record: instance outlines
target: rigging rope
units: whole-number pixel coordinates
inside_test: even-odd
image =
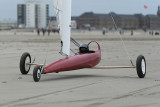
[[[131,65],[134,66],[133,62],[129,54],[124,41],[121,35],[122,34],[119,34],[122,44],[125,52],[126,52],[127,56],[130,61]],[[111,15],[112,20],[114,25],[116,29],[116,31],[118,31],[120,33],[120,32],[114,18],[110,9],[110,8],[109,4],[108,6],[109,2],[108,1],[107,7],[109,7],[109,8],[108,8]]]
[[[122,34],[119,34],[122,44],[127,55],[129,60],[130,60],[130,61],[132,65],[133,66],[134,66],[133,61],[132,61],[127,49],[123,39],[121,35]],[[120,32],[118,29],[118,27],[113,16],[111,12],[109,13],[111,13],[111,17],[113,21],[114,25],[116,29],[116,31]]]
[[[47,49],[44,62],[44,66],[42,67],[45,67],[46,63],[49,50],[49,43],[47,43]],[[48,26],[46,27],[49,31],[51,22],[51,17],[50,16]]]

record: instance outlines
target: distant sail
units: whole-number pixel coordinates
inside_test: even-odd
[[[54,9],[56,16],[58,24],[58,26],[60,30],[61,40],[63,44],[62,51],[65,54],[70,55],[70,44],[71,26],[70,28],[71,22],[71,0],[53,0],[54,5]]]

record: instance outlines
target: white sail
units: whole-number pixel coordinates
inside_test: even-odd
[[[71,0],[53,0],[54,4],[54,9],[56,16],[58,24],[58,25],[60,29],[61,40],[63,44],[62,48],[62,52],[65,54],[70,55],[70,37],[71,33],[69,32],[71,32],[70,28],[71,24]]]
[[[60,21],[61,13],[60,13],[62,10],[62,2],[61,4],[62,0],[53,0],[54,10],[55,16],[56,14],[56,18],[58,25],[59,28],[60,26]]]

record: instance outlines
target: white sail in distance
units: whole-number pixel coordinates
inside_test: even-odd
[[[62,43],[62,52],[67,55],[70,55],[70,43],[71,27],[71,0],[53,0],[54,6],[54,10],[56,17],[57,23],[58,21],[58,26],[60,30],[60,34]]]

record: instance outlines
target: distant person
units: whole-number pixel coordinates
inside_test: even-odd
[[[106,33],[106,28],[103,28],[102,30],[102,34],[105,35]]]
[[[46,30],[44,29],[42,29],[43,37],[45,34]]]
[[[149,34],[153,36],[153,31],[150,31]]]
[[[39,37],[40,33],[40,30],[38,28],[37,30],[37,34]]]
[[[152,30],[151,34],[153,37],[154,32]]]
[[[49,36],[51,31],[50,30],[49,28],[48,30],[48,36]]]
[[[57,33],[60,33],[60,27],[57,31]]]
[[[131,36],[133,36],[133,30],[131,30]]]
[[[120,35],[122,35],[122,31],[121,30],[119,31]]]
[[[103,29],[102,34],[105,35],[106,31],[104,30]]]

